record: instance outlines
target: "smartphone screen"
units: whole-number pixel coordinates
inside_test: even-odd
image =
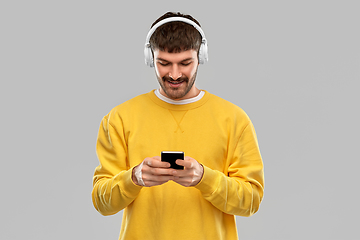
[[[179,169],[184,169],[184,167],[176,164],[175,161],[178,159],[184,159],[184,152],[174,151],[162,151],[161,154],[161,161],[169,162],[171,164],[170,168]]]

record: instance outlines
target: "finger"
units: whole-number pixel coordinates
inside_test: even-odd
[[[181,165],[179,166],[183,166],[188,169],[195,167],[194,166],[194,164],[192,160],[184,160],[178,159],[177,161],[176,159],[176,164]]]
[[[193,183],[193,179],[190,177],[176,177],[172,180],[175,182],[183,186],[188,187],[192,185]]]
[[[159,157],[155,157],[151,158],[146,158],[145,160],[145,164],[151,167],[156,168],[169,168],[171,166],[170,163],[166,162],[162,162]]]
[[[174,177],[172,176],[166,176],[162,175],[158,176],[148,174],[144,174],[146,175],[143,175],[143,180],[146,186],[147,185],[152,185],[156,184],[157,185],[162,184],[169,181],[174,179]]]
[[[172,174],[176,180],[177,179],[191,177],[193,174],[192,175],[193,171],[191,170],[179,170],[177,169],[173,171]]]
[[[172,176],[174,171],[173,169],[167,168],[158,168],[148,167],[146,168],[145,168],[143,172],[148,173],[152,175],[159,176],[159,175],[163,175]]]

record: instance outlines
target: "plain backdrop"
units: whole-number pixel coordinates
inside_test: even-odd
[[[239,239],[359,239],[358,228],[359,204],[359,134],[360,26],[359,1],[340,0],[264,1],[121,1],[64,0],[60,1],[9,1],[0,2],[0,23],[1,185],[1,222],[0,239],[118,239],[122,213],[105,217],[96,212],[91,202],[92,176],[98,162],[95,151],[96,138],[101,119],[115,106],[129,99],[159,87],[153,71],[144,64],[143,49],[146,35],[152,22],[167,11],[179,11],[190,14],[200,21],[209,43],[209,62],[199,67],[197,86],[243,107],[255,125],[265,168],[265,197],[258,213],[249,218],[237,217]]]

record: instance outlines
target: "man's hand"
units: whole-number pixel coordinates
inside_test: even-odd
[[[176,164],[183,166],[184,166],[184,170],[173,170],[172,174],[173,174],[174,178],[170,180],[172,180],[177,183],[183,186],[188,187],[197,185],[199,183],[203,176],[204,169],[202,165],[194,159],[190,157],[185,157],[185,159],[183,160],[179,160],[181,159],[176,160]]]
[[[132,178],[133,182],[138,185],[148,187],[154,186],[161,185],[169,181],[174,179],[173,175],[174,169],[170,169],[170,163],[166,162],[162,162],[160,156],[155,156],[157,157],[147,158],[140,164],[133,169]]]

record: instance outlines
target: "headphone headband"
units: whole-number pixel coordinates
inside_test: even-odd
[[[198,25],[193,21],[189,19],[182,17],[171,17],[162,20],[155,24],[149,31],[146,38],[144,53],[145,55],[145,64],[151,67],[154,67],[154,65],[151,48],[150,43],[150,39],[152,35],[158,27],[165,24],[165,23],[178,21],[187,23],[188,24],[193,26],[200,33],[202,37],[202,41],[199,52],[199,64],[204,64],[207,60],[208,62],[207,40],[203,31],[199,25]]]

